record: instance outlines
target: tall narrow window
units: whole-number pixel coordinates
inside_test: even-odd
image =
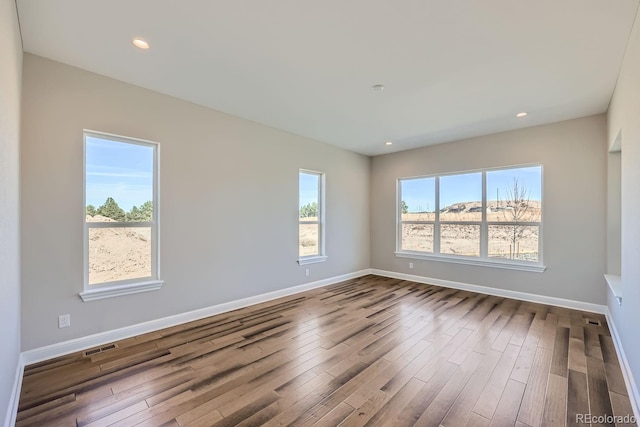
[[[324,248],[324,174],[317,172],[302,170],[299,173],[299,263],[302,264],[324,261],[326,258]]]
[[[158,260],[158,200],[157,193],[158,171],[158,144],[139,140],[94,132],[84,132],[85,161],[85,285],[81,298],[88,300],[156,289],[160,287]]]

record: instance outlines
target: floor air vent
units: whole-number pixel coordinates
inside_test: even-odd
[[[98,348],[92,349],[84,352],[84,356],[86,357],[98,354],[107,351],[117,348],[117,344],[111,344]]]
[[[589,318],[585,318],[585,323],[589,325],[598,326],[602,326],[601,322],[602,321]]]

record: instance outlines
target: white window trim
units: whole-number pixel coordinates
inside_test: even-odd
[[[312,256],[300,257],[298,261],[299,266],[300,265],[305,265],[309,264],[325,262],[326,261],[328,257],[324,255],[314,255]]]
[[[160,172],[160,144],[152,141],[107,133],[84,128],[83,133],[83,248],[83,268],[84,272],[83,291],[78,294],[84,302],[101,299],[157,290],[161,288],[164,282],[161,278],[159,262],[160,258],[160,182],[159,178]],[[86,223],[86,140],[87,136],[131,144],[154,147],[153,196],[154,205],[153,218],[151,222],[128,222]],[[89,285],[89,247],[88,237],[90,228],[107,228],[114,227],[151,227],[152,242],[151,266],[152,276],[140,278],[108,282],[97,284]]]
[[[396,179],[396,249],[394,253],[396,257],[413,259],[454,263],[532,272],[543,272],[547,269],[543,262],[543,235],[544,213],[544,165],[535,163],[492,168],[402,178]],[[540,222],[503,222],[487,221],[486,216],[487,195],[486,191],[486,172],[522,168],[527,167],[541,167],[541,203],[542,209]],[[439,177],[479,172],[482,174],[482,219],[478,221],[440,221],[439,191]],[[538,262],[514,260],[509,260],[488,257],[487,249],[488,237],[488,228],[492,225],[530,225],[539,227],[538,238]],[[402,221],[401,203],[402,201],[401,180],[435,178],[435,196],[436,202],[435,217],[434,221]],[[480,225],[480,256],[477,257],[439,253],[440,247],[440,231],[438,226],[443,224]],[[402,250],[402,224],[431,224],[434,228],[433,252],[426,252]]]
[[[132,283],[117,285],[110,285],[107,287],[99,287],[98,289],[90,290],[86,290],[80,293],[79,295],[84,302],[132,294],[152,291],[159,290],[162,286],[164,282],[161,280],[151,280],[149,281],[137,281]]]
[[[319,231],[318,254],[303,256],[298,256],[298,265],[304,265],[325,262],[328,258],[325,251],[325,201],[326,175],[322,172],[306,169],[299,169],[298,176],[302,173],[310,174],[319,176],[319,186],[318,190],[319,194],[318,201],[318,221],[310,221],[300,220],[299,215],[300,194],[298,194],[298,207],[297,211],[298,221],[298,249],[300,241],[299,226],[301,224],[318,224]]]
[[[479,257],[473,257],[458,255],[449,255],[435,254],[411,251],[395,251],[396,257],[414,259],[462,264],[487,267],[492,267],[505,269],[535,272],[543,272],[547,269],[544,265],[540,265],[533,263],[527,263],[515,261],[503,261],[498,259],[494,260],[483,259]]]

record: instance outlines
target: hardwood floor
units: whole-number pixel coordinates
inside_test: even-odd
[[[368,276],[117,342],[117,347],[86,356],[80,352],[26,367],[16,426],[251,426],[255,425],[382,426],[498,426],[589,425],[576,423],[576,414],[633,416],[618,360],[605,319],[601,315],[374,276]]]

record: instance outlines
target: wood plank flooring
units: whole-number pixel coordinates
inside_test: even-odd
[[[88,356],[81,352],[28,366],[25,370],[16,426],[288,426],[499,426],[582,425],[576,414],[633,416],[613,343],[604,316],[595,314],[375,276],[368,276],[117,342],[117,347]]]

